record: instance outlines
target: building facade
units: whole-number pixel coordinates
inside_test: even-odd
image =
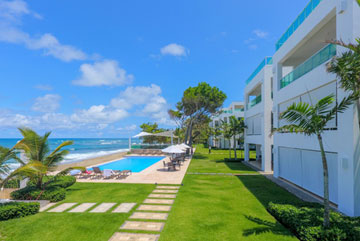
[[[245,119],[248,126],[245,138],[245,147],[249,154],[249,144],[261,145],[261,159],[266,163],[262,166],[264,170],[269,170],[269,163],[273,162],[273,173],[274,177],[284,180],[321,198],[323,194],[323,171],[319,145],[316,137],[309,137],[301,134],[281,133],[275,133],[272,139],[268,138],[271,132],[271,126],[280,127],[287,123],[278,116],[293,103],[302,102],[313,104],[323,97],[333,94],[338,102],[348,95],[338,85],[336,76],[327,72],[326,64],[335,56],[339,55],[346,50],[342,47],[329,44],[330,40],[341,40],[347,43],[355,43],[356,38],[360,38],[360,8],[356,0],[312,0],[290,26],[276,44],[276,51],[272,58],[272,63],[263,65],[252,77],[245,89],[245,103],[247,107],[245,113]],[[330,202],[340,211],[351,216],[360,216],[360,134],[358,109],[354,106],[339,115],[328,125],[323,137],[329,168]],[[274,99],[268,98],[272,94]],[[272,87],[268,87],[269,82]],[[273,148],[269,150],[271,144]]]
[[[266,57],[255,70],[251,75],[246,82],[245,93],[245,106],[246,106],[244,115],[247,128],[245,130],[244,146],[245,152],[245,160],[250,162],[250,149],[255,149],[256,153],[256,159],[251,162],[258,168],[267,172],[272,171],[273,167],[272,149],[273,141],[273,137],[270,135],[272,127],[272,107],[273,103],[272,98],[272,84],[273,80],[272,67],[273,62],[272,57]]]
[[[244,116],[244,103],[242,102],[232,102],[229,107],[225,108],[223,108],[219,114],[213,117],[210,123],[210,127],[215,128],[220,128],[223,121],[229,123],[229,119],[231,116],[235,116],[237,118],[243,118]],[[209,139],[209,143],[212,147],[221,148],[227,149],[227,148],[235,146],[234,145],[234,141],[232,140],[227,140],[221,135],[217,136],[211,136]],[[241,147],[239,142],[238,142],[236,143],[235,143],[237,148]]]

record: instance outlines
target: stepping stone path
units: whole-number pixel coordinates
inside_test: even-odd
[[[174,200],[168,199],[146,199],[145,198],[144,203],[149,204],[166,204],[170,205],[174,203]]]
[[[94,206],[97,203],[83,203],[78,206],[70,210],[69,212],[74,213],[82,213]]]
[[[111,212],[115,213],[127,213],[137,204],[135,203],[123,203],[121,204]]]
[[[181,187],[179,186],[158,186],[155,188],[162,189],[168,189],[169,190],[174,189],[178,189]]]
[[[126,241],[156,241],[159,239],[160,235],[158,234],[149,234],[131,233],[115,233],[109,241]]]
[[[168,213],[163,213],[145,212],[134,212],[130,217],[130,219],[134,219],[157,220],[166,220],[168,216]]]
[[[46,212],[55,212],[57,213],[62,212],[66,210],[71,208],[72,207],[78,203],[64,203]]]
[[[41,208],[40,208],[39,212],[42,212],[50,208],[56,204],[58,203],[48,203],[48,204]]]
[[[136,209],[139,211],[169,211],[171,210],[171,206],[169,205],[141,205]]]
[[[155,193],[176,193],[179,191],[177,190],[166,190],[160,189],[156,189],[152,192]]]
[[[147,197],[152,198],[164,198],[175,199],[176,197],[176,195],[174,194],[151,194]]]
[[[137,233],[129,233],[130,230],[153,232],[161,232],[166,222],[155,222],[145,221],[146,220],[166,220],[168,216],[168,213],[164,213],[170,211],[176,197],[176,193],[178,192],[179,186],[157,186],[157,188],[149,195],[147,199],[144,200],[143,204],[138,207],[136,212],[133,213],[129,218],[130,220],[133,219],[144,220],[144,221],[127,221],[119,228],[122,230],[126,230],[126,232],[117,232],[113,235],[109,241],[121,241],[125,240],[130,241],[157,241],[160,236],[159,234]],[[157,204],[155,205],[148,205],[150,204]]]
[[[115,203],[101,203],[101,204],[90,211],[90,213],[103,213],[107,211],[112,207],[117,204]]]
[[[164,225],[164,223],[160,222],[150,222],[132,221],[125,221],[125,223],[119,228],[122,229],[129,230],[134,230],[151,231],[155,231],[159,232],[163,229]]]

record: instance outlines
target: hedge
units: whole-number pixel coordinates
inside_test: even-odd
[[[58,187],[65,188],[69,187],[75,183],[76,182],[76,178],[72,176],[59,176],[54,179],[54,180],[47,184],[46,188]],[[43,179],[43,183],[45,183],[49,181],[49,180],[53,178],[53,176],[45,176]],[[33,180],[31,180],[28,185],[31,186],[35,186],[35,181]]]
[[[0,204],[0,221],[8,220],[10,219],[24,217],[30,215],[32,215],[38,213],[40,206],[41,205],[37,202],[31,202],[27,203],[23,202],[8,202],[10,203],[6,203]]]
[[[314,204],[301,206],[278,204],[270,203],[267,210],[280,222],[294,233],[300,240],[313,241],[317,240],[334,241],[346,240],[347,241],[360,240],[360,218],[347,217],[337,212],[331,211],[330,216],[330,228],[325,230],[322,225],[323,223],[323,210],[322,206]]]
[[[64,188],[58,187],[51,187],[45,190],[38,189],[37,187],[33,186],[28,186],[26,187],[15,191],[10,194],[12,199],[19,200],[48,200],[52,202],[57,202],[65,199],[66,195],[66,192]]]
[[[6,184],[5,182],[4,188],[19,188],[20,186],[20,180],[18,179],[11,179],[13,180],[9,180]]]

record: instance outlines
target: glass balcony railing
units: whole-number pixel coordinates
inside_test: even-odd
[[[273,62],[272,57],[266,57],[255,70],[246,81],[246,84],[249,84],[254,77],[267,65],[271,65]]]
[[[256,105],[260,103],[262,99],[262,96],[260,95],[258,96],[251,101],[250,102],[249,104],[248,102],[248,108],[246,109],[249,109]]]
[[[287,30],[278,41],[276,44],[276,52],[288,39],[297,29],[313,11],[319,4],[319,3],[323,1],[324,0],[311,0],[310,2],[300,14]]]
[[[235,111],[238,112],[243,112],[244,110],[244,108],[235,108]]]
[[[297,67],[291,72],[281,79],[280,84],[280,88],[283,88],[296,80],[312,70],[324,63],[336,55],[336,45],[330,44],[329,44],[307,60],[303,63]]]

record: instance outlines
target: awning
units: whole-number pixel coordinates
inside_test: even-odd
[[[164,131],[166,132],[155,133],[141,132],[138,134],[134,136],[133,137],[133,138],[137,138],[147,136],[155,136],[168,137],[172,137],[176,138],[178,137],[173,134],[173,131]]]
[[[162,150],[162,152],[167,153],[174,153],[172,154],[179,153],[184,153],[186,152],[179,147],[180,146],[173,145],[171,146],[170,146]]]

